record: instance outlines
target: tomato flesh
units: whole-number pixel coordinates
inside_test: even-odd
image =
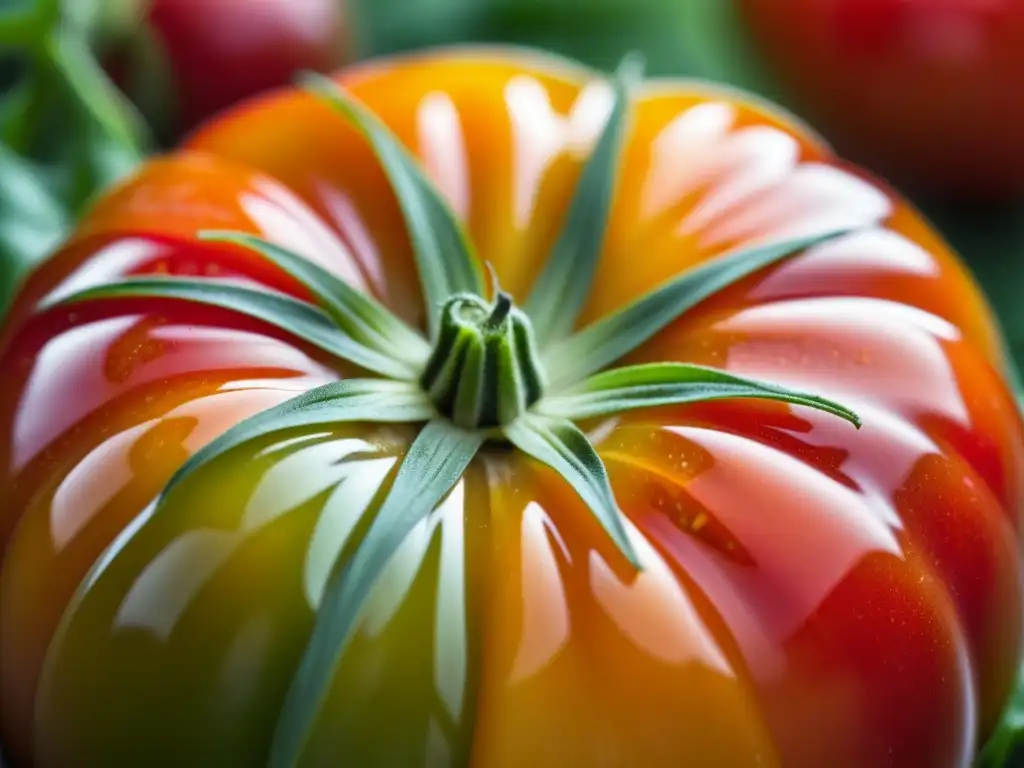
[[[569,487],[553,473],[510,451],[489,448],[439,509],[408,538],[373,593],[305,752],[303,765],[678,765],[955,768],[968,765],[1008,697],[1020,657],[1021,571],[1018,550],[1024,431],[1002,372],[1001,343],[991,312],[960,262],[897,195],[858,174],[784,116],[709,87],[648,85],[637,95],[601,264],[583,322],[603,315],[696,263],[755,240],[850,227],[854,231],[732,286],[673,324],[629,359],[694,361],[833,397],[861,414],[863,429],[807,408],[749,400],[660,408],[590,425],[645,569],[634,574]],[[29,283],[0,346],[0,530],[0,719],[3,743],[14,759],[39,765],[251,765],[265,761],[277,715],[310,631],[329,566],[364,523],[373,495],[387,483],[412,431],[363,425],[299,430],[238,449],[205,469],[161,516],[146,523],[150,503],[177,465],[234,422],[323,382],[354,375],[283,333],[232,313],[172,301],[112,300],[32,315],[29,306],[44,296],[133,273],[232,276],[304,297],[303,291],[248,251],[195,240],[198,229],[241,229],[288,246],[379,297],[412,323],[422,322],[422,310],[399,208],[371,152],[342,118],[303,93],[286,91],[238,106],[97,203],[66,246]],[[605,115],[607,93],[564,64],[491,48],[419,55],[360,67],[339,76],[423,161],[508,291],[522,299],[554,239],[588,146]]]

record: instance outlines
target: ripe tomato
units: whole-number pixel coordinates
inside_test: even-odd
[[[487,449],[440,507],[437,525],[416,528],[377,584],[304,753],[308,765],[642,766],[963,767],[992,730],[1012,687],[1021,647],[1020,513],[1024,499],[1024,429],[1004,377],[1000,335],[978,289],[945,244],[902,199],[844,164],[792,118],[733,93],[688,83],[657,82],[635,94],[603,254],[583,321],[604,315],[666,280],[740,244],[841,229],[848,233],[728,286],[637,350],[632,359],[692,361],[837,397],[863,417],[860,431],[820,411],[758,400],[725,400],[641,411],[589,424],[644,569],[631,571],[565,481],[514,450]],[[377,159],[350,124],[305,92],[285,90],[233,109],[101,199],[65,246],[34,275],[19,300],[0,360],[0,696],[3,744],[18,765],[256,765],[265,763],[277,717],[311,631],[329,567],[408,445],[405,427],[300,427],[233,452],[177,495],[158,528],[138,536],[138,523],[177,467],[232,424],[318,385],[352,374],[310,346],[238,313],[167,299],[106,300],[31,313],[38,300],[127,275],[166,274],[234,279],[306,299],[304,288],[248,251],[195,238],[201,228],[242,230],[292,248],[419,324],[423,314],[402,215]],[[433,52],[360,66],[337,76],[418,155],[508,292],[521,297],[551,245],[606,105],[586,72],[564,62],[497,48]]]
[[[950,196],[1010,196],[1024,193],[1024,148],[1018,128],[1024,119],[1024,103],[1019,96],[1024,88],[1024,3],[1015,0],[736,0],[754,35],[801,110],[843,151],[877,170],[928,193]]]
[[[144,28],[134,45],[116,48],[109,61],[116,78],[149,113],[173,111],[172,122],[177,130],[190,128],[223,108],[262,91],[289,84],[296,72],[303,70],[328,71],[341,65],[347,56],[347,31],[344,0],[259,0],[250,3],[237,0],[149,0],[144,6]]]

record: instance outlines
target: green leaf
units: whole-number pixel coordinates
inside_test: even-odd
[[[385,355],[401,358],[418,367],[425,363],[431,349],[424,338],[372,297],[360,291],[316,264],[303,257],[257,237],[243,233],[209,231],[198,234],[201,240],[230,243],[247,248],[259,254],[302,284],[315,296],[321,308],[335,320],[340,328],[360,343]]]
[[[709,297],[761,269],[842,234],[845,230],[822,235],[806,236],[783,242],[758,245],[724,254],[693,269],[686,271],[615,313],[593,323],[569,338],[544,350],[543,359],[555,388],[568,385],[604,368],[637,348],[682,315]]]
[[[56,26],[62,17],[62,13],[73,3],[79,3],[81,0],[35,0],[34,4],[36,9],[37,20],[48,29]]]
[[[573,420],[578,420],[644,408],[720,399],[743,398],[767,399],[811,407],[840,417],[859,427],[861,422],[854,412],[839,404],[819,396],[793,391],[770,383],[734,376],[713,368],[681,363],[653,363],[614,369],[596,375],[567,391],[544,399],[536,406],[540,412]]]
[[[135,150],[126,147],[104,132],[103,128],[88,114],[75,143],[79,146],[68,147],[71,156],[66,165],[71,172],[71,187],[63,197],[72,212],[84,211],[96,196],[125,178],[137,168],[141,158]]]
[[[73,29],[63,27],[57,29],[47,40],[46,48],[52,64],[61,75],[76,98],[80,107],[102,126],[102,131],[127,152],[133,152],[139,159],[142,154],[141,146],[145,130],[141,122],[122,94],[118,91],[89,50],[87,41],[82,34],[76,34]]]
[[[974,768],[1010,768],[1024,764],[1024,665],[1019,672],[1015,690],[994,733],[979,754]]]
[[[20,7],[0,9],[0,46],[7,48],[23,45],[36,31],[38,24],[34,10],[27,4],[21,3]]]
[[[417,378],[418,370],[402,361],[368,348],[339,329],[325,313],[313,306],[284,295],[213,280],[170,277],[143,277],[94,287],[56,300],[53,304],[64,305],[106,299],[153,298],[182,300],[230,310],[260,320],[300,338],[337,357],[384,376],[409,380]]]
[[[435,339],[441,308],[447,299],[458,293],[482,294],[484,286],[480,268],[471,246],[456,217],[440,193],[426,177],[415,158],[373,113],[351,97],[334,80],[315,73],[306,73],[301,80],[306,88],[342,113],[368,140],[390,181],[403,213],[412,243],[423,291],[430,337]]]
[[[19,288],[30,271],[54,249],[66,234],[68,221],[64,210],[53,194],[45,178],[36,168],[0,143],[0,260],[0,323],[5,316]]]
[[[620,67],[612,83],[614,99],[611,112],[592,154],[583,169],[559,237],[524,306],[524,310],[534,323],[539,344],[544,345],[562,338],[571,332],[591,288],[602,252],[610,209],[613,200],[621,147],[629,104],[628,95],[629,86],[639,78],[637,63],[628,57]]]
[[[30,68],[22,70],[15,64],[11,64],[12,69],[19,70],[19,74],[12,77],[13,81],[0,99],[0,140],[12,153],[21,154],[37,138],[39,118],[42,107],[39,96],[41,92],[52,89],[48,88],[51,73]]]
[[[621,512],[615,500],[605,468],[602,461],[584,433],[568,420],[535,414],[526,414],[505,428],[504,432],[509,441],[519,449],[552,468],[570,484],[590,510],[627,560],[639,570],[640,564],[625,529]]]
[[[464,431],[446,421],[436,420],[427,424],[413,443],[400,465],[393,484],[362,542],[346,562],[337,564],[325,590],[313,632],[285,702],[274,738],[269,763],[270,768],[291,768],[299,764],[309,734],[316,723],[320,710],[333,682],[338,663],[353,635],[362,609],[388,563],[415,526],[428,516],[456,484],[485,440],[484,434],[476,431]]]
[[[164,489],[161,498],[166,498],[173,488],[216,458],[251,440],[293,428],[325,426],[349,422],[410,423],[428,421],[436,415],[433,405],[419,387],[413,383],[376,379],[350,379],[326,384],[244,420],[194,454],[174,475]]]

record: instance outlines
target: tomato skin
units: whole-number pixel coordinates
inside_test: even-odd
[[[1017,129],[1024,117],[1024,106],[1018,96],[1024,86],[1024,3],[1012,0],[735,0],[751,32],[797,107],[834,142],[840,152],[923,194],[956,198],[1011,198],[1024,193],[1024,152]]]
[[[1003,376],[999,332],[978,288],[946,246],[899,197],[833,157],[823,143],[784,116],[707,86],[647,85],[636,99],[604,253],[585,321],[617,308],[686,267],[754,239],[851,227],[851,233],[728,288],[632,354],[631,361],[686,360],[831,396],[859,411],[862,430],[816,411],[753,400],[654,409],[592,426],[645,571],[634,575],[566,484],[524,457],[488,451],[390,565],[339,668],[303,764],[408,765],[726,765],[963,768],[991,729],[1009,692],[1020,659],[1023,426]],[[113,301],[31,315],[31,304],[44,296],[126,274],[163,273],[237,277],[302,296],[303,292],[251,253],[194,239],[197,229],[241,228],[293,248],[385,301],[413,324],[422,320],[408,245],[395,200],[368,148],[341,118],[304,93],[283,90],[235,108],[98,201],[67,245],[29,282],[0,347],[0,485],[12,491],[0,499],[0,737],[18,765],[250,765],[264,760],[277,713],[308,635],[328,565],[365,523],[368,506],[408,443],[410,430],[353,425],[329,431],[296,430],[235,451],[196,476],[160,518],[147,519],[146,507],[175,467],[233,422],[325,381],[355,375],[256,321],[179,302]],[[509,292],[522,298],[554,237],[601,110],[602,91],[565,63],[494,49],[463,49],[366,64],[339,75],[421,158]]]
[[[150,46],[150,55],[157,50],[169,75],[173,93],[164,93],[162,100],[172,100],[175,130],[188,130],[219,111],[261,92],[290,84],[296,73],[305,70],[326,72],[344,64],[350,52],[344,0],[261,0],[252,3],[235,0],[150,0],[144,22],[152,38],[141,44]],[[112,57],[111,66],[130,91],[164,86],[166,81],[154,79],[133,80],[131,70],[149,64],[130,51]],[[144,107],[154,103],[152,94],[138,93]]]

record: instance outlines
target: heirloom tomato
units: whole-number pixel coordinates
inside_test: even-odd
[[[818,137],[785,113],[733,91],[689,82],[643,81],[629,64],[612,79],[542,53],[487,47],[432,51],[371,62],[233,108],[98,200],[63,247],[25,285],[0,345],[0,698],[3,747],[16,766],[605,766],[966,767],[1000,721],[1021,656],[1020,522],[1024,440],[1000,333],[979,289],[942,239],[899,196],[835,157]]]
[[[799,108],[844,152],[899,181],[927,193],[952,197],[1018,197],[1024,190],[1024,148],[1017,130],[1024,118],[1024,3],[1016,0],[735,0],[762,50]]]

